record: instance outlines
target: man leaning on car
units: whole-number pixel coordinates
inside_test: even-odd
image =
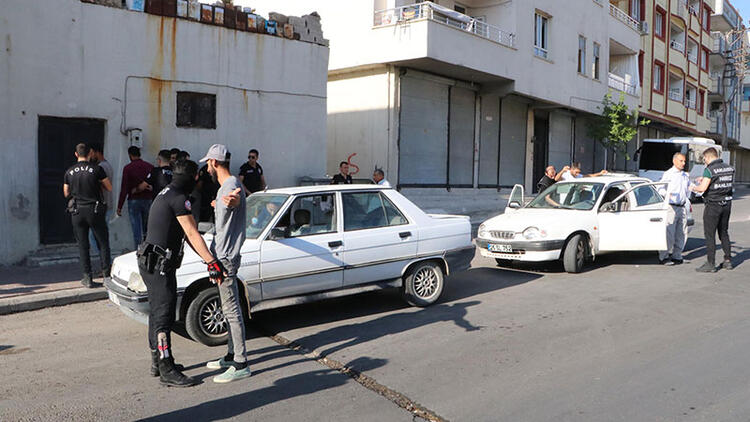
[[[660,264],[665,265],[681,264],[683,262],[682,253],[687,237],[687,215],[685,207],[689,194],[689,189],[690,181],[688,173],[684,171],[686,158],[684,154],[678,152],[673,155],[673,166],[663,174],[661,181],[667,183],[664,193],[665,193],[668,199],[669,206],[667,214],[667,228],[666,232],[667,240],[667,250],[663,251],[659,251],[659,256]]]

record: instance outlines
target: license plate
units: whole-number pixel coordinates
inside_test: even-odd
[[[119,306],[120,304],[120,299],[114,293],[110,292],[108,293],[110,301]]]
[[[512,249],[511,245],[507,244],[489,244],[488,247],[488,252],[493,252],[512,253]]]

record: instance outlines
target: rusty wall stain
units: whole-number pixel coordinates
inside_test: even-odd
[[[242,90],[243,100],[244,108],[247,113],[249,107],[248,104],[247,90]]]
[[[169,100],[171,93],[172,83],[167,81],[162,81],[154,79],[148,79],[145,88],[147,90],[148,108],[148,119],[146,136],[146,143],[148,151],[154,156],[158,153],[158,151],[164,143],[162,136],[162,119],[164,111],[164,104]]]
[[[177,28],[177,19],[171,19],[171,26],[172,24],[171,33],[171,47],[170,45],[171,51],[171,58],[170,63],[171,79],[177,79],[176,66],[177,60],[176,56],[177,52],[177,44],[176,42],[177,38],[176,34]]]

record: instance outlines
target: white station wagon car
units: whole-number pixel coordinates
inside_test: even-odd
[[[523,186],[515,186],[504,214],[493,217],[480,225],[476,245],[482,256],[493,258],[501,265],[507,265],[515,261],[528,261],[532,262],[562,260],[565,270],[572,273],[580,272],[586,261],[603,252],[618,251],[649,251],[666,250],[666,228],[668,204],[660,192],[664,187],[664,183],[653,183],[649,179],[627,175],[607,175],[598,177],[582,178],[568,182],[559,182],[546,189],[524,206]],[[693,226],[688,201],[688,225]]]
[[[247,199],[246,240],[241,250],[242,260],[238,276],[241,281],[244,311],[253,312],[385,288],[401,288],[404,298],[413,306],[427,306],[438,300],[443,290],[445,274],[468,269],[475,252],[472,241],[469,217],[449,215],[428,215],[394,189],[370,185],[329,185],[276,189],[252,194]],[[205,266],[193,251],[186,248],[183,264],[177,272],[177,320],[184,321],[188,333],[195,340],[210,346],[226,341],[227,325],[222,314],[217,288],[208,280]],[[117,257],[113,262],[112,280],[106,284],[110,299],[129,316],[145,322],[148,312],[146,288],[139,274],[135,252]],[[212,234],[203,236],[210,243]]]

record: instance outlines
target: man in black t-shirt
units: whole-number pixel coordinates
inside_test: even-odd
[[[218,184],[208,172],[208,163],[199,169],[196,191],[199,193],[200,199],[199,203],[200,207],[199,221],[213,221],[214,215],[214,210],[211,204],[215,199],[219,188]]]
[[[159,151],[157,158],[157,166],[150,171],[143,182],[133,189],[132,194],[148,190],[152,191],[153,197],[155,198],[163,188],[167,186],[171,182],[172,176],[172,168],[170,162],[170,151],[165,149]]]
[[[248,162],[244,163],[241,167],[238,175],[239,179],[243,184],[249,193],[252,193],[264,190],[266,188],[266,184],[263,169],[257,161],[260,153],[255,149],[251,149],[248,154]]]
[[[558,174],[554,166],[550,165],[545,170],[545,174],[540,180],[537,184],[537,192],[541,192],[550,186],[561,180],[563,174],[571,168],[568,166],[564,166]]]
[[[93,287],[90,255],[89,228],[93,231],[95,239],[98,243],[103,277],[109,278],[111,261],[108,230],[105,218],[107,205],[103,200],[102,190],[111,191],[112,187],[111,182],[101,167],[88,161],[90,150],[88,145],[81,143],[76,146],[75,154],[77,158],[76,164],[69,168],[64,175],[63,193],[68,203],[68,210],[71,214],[71,219],[75,236],[79,247],[80,260],[83,272],[83,278],[81,282],[87,289]]]
[[[151,370],[152,376],[159,376],[162,384],[176,386],[192,386],[198,382],[192,378],[185,376],[181,371],[182,367],[175,365],[171,350],[171,332],[176,310],[176,270],[181,265],[183,241],[186,237],[187,242],[208,265],[209,279],[220,284],[226,271],[210,252],[198,231],[196,223],[191,213],[192,206],[187,197],[195,186],[197,178],[197,163],[187,160],[174,163],[172,182],[156,196],[150,209],[146,239],[139,247],[137,252],[139,272],[147,288],[149,304],[149,324],[148,335],[152,361]]]
[[[339,167],[340,173],[335,175],[332,180],[331,184],[352,184],[352,178],[349,174],[349,164],[345,161],[341,161]]]

